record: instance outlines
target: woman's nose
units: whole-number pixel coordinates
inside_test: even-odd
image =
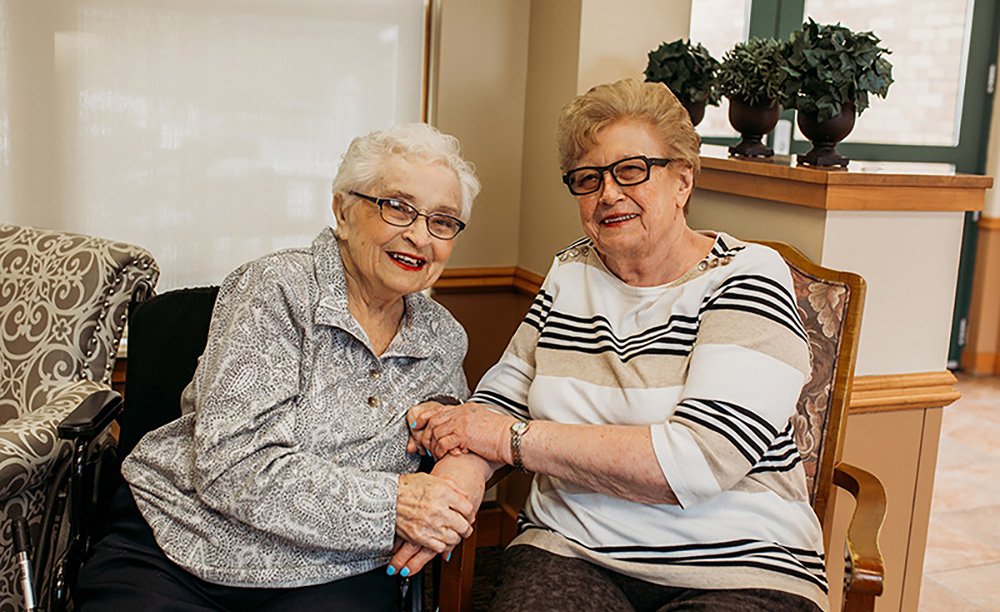
[[[429,232],[427,225],[426,218],[422,217],[418,217],[411,224],[404,229],[403,236],[416,246],[423,247],[429,244],[432,238]]]
[[[614,202],[622,196],[621,186],[615,180],[611,172],[606,170],[602,174],[602,186],[600,194],[601,201],[606,202]]]

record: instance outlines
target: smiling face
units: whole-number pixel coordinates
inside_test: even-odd
[[[425,217],[419,217],[408,227],[393,226],[383,220],[377,205],[352,195],[337,193],[333,205],[338,227],[338,235],[349,289],[371,305],[399,300],[404,295],[428,288],[437,280],[444,268],[453,249],[453,241],[435,238],[428,233]],[[427,163],[395,156],[386,160],[380,180],[370,187],[357,191],[379,198],[391,198],[406,202],[423,214],[439,213],[460,216],[460,185],[456,173],[442,163]]]
[[[651,167],[649,181],[622,188],[607,172],[603,176],[603,186],[597,192],[577,197],[583,229],[595,244],[608,267],[617,273],[618,269],[641,267],[647,262],[669,257],[673,247],[689,232],[683,210],[693,185],[692,170],[682,162],[673,162],[664,167]],[[647,157],[669,157],[653,127],[646,122],[624,119],[610,124],[597,132],[594,144],[573,167],[605,166],[626,158],[643,155]]]

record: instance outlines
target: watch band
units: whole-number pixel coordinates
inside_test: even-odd
[[[520,472],[527,472],[523,464],[521,454],[521,440],[530,427],[530,421],[518,420],[510,426],[510,446],[511,450],[512,466]]]

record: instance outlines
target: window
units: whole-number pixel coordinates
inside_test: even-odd
[[[725,53],[737,43],[747,40],[747,34],[749,26],[751,0],[699,0],[691,3],[690,41],[704,45],[713,57],[721,62]],[[707,106],[704,119],[697,125],[697,131],[704,137],[736,137],[737,133],[728,123],[728,101],[724,96],[719,107]]]
[[[323,226],[332,223],[330,184],[343,151],[354,136],[400,121],[420,121],[423,99],[426,10],[423,0],[256,0],[182,0],[130,3],[107,0],[15,4],[8,0],[0,19],[9,32],[18,32],[19,20],[44,24],[43,34],[54,51],[46,71],[6,70],[12,56],[32,52],[28,37],[10,37],[10,50],[0,47],[0,73],[35,79],[24,91],[50,94],[55,103],[36,107],[17,100],[7,150],[0,130],[0,163],[6,151],[14,164],[45,175],[53,186],[39,195],[37,181],[14,185],[8,220],[93,234],[142,245],[155,254],[162,271],[159,289],[221,282],[226,273],[244,262],[281,247],[307,245]],[[49,132],[39,146],[28,146],[26,126]],[[10,94],[22,89],[8,84]]]
[[[894,82],[886,99],[872,97],[871,107],[865,111],[846,141],[890,144],[956,146],[958,142],[966,73],[965,64],[970,39],[972,2],[964,0],[909,0],[904,11],[893,3],[876,3],[869,0],[841,0],[835,3],[805,0],[805,14],[820,23],[839,23],[855,31],[873,31],[893,53],[888,58],[893,64]]]

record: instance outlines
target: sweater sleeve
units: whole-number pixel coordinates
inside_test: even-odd
[[[650,426],[655,454],[669,483],[683,508],[700,504],[733,487],[763,460],[784,454],[791,456],[790,465],[798,458],[789,423],[810,368],[808,341],[796,307],[790,274],[781,257],[771,250],[754,246],[736,258],[728,276],[704,299],[699,313],[700,323],[684,386],[672,416],[665,422]]]
[[[528,403],[528,394],[535,375],[535,353],[540,334],[550,313],[553,304],[552,273],[556,266],[554,261],[553,266],[535,297],[527,314],[519,325],[500,359],[482,378],[470,400],[479,403],[516,418],[532,420]]]
[[[194,487],[203,502],[223,515],[298,546],[355,552],[390,551],[395,533],[396,474],[345,467],[302,449],[295,436],[296,402],[299,391],[303,330],[309,319],[307,300],[293,294],[298,284],[291,273],[256,262],[232,274],[222,286],[213,315],[207,348],[187,393],[191,393],[195,411],[194,440],[195,465]]]

